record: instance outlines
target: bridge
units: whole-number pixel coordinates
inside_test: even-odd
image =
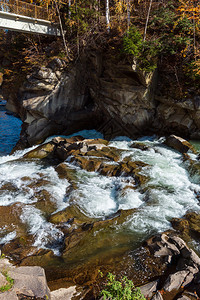
[[[52,10],[49,10],[48,7],[44,7],[18,0],[0,0],[0,29],[4,29],[28,33],[44,34],[47,35],[60,36],[61,34],[59,27],[55,24],[55,20],[53,20],[53,15]]]

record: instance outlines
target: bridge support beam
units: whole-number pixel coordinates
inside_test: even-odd
[[[57,26],[53,25],[50,21],[39,19],[37,19],[25,16],[15,14],[7,12],[0,11],[0,29],[14,30],[15,31],[30,33],[41,34],[57,36],[61,36],[60,30]]]

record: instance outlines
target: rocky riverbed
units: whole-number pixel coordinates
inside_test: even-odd
[[[0,157],[0,171],[1,176],[0,197],[1,201],[0,240],[2,252],[19,266],[36,265],[44,267],[50,289],[65,288],[76,285],[83,298],[90,299],[97,294],[102,281],[99,277],[99,269],[106,275],[108,271],[127,276],[137,285],[142,285],[160,278],[159,285],[153,283],[153,293],[148,296],[157,299],[175,299],[179,293],[198,293],[198,289],[188,291],[187,289],[192,282],[198,282],[199,259],[181,238],[199,253],[199,196],[200,192],[199,177],[199,153],[186,141],[173,135],[166,139],[153,137],[134,140],[124,137],[109,141],[103,139],[102,135],[95,131],[84,131],[69,137],[56,137],[48,139],[44,144],[21,151],[16,151],[13,155]],[[157,233],[155,239],[146,240]],[[170,281],[175,288],[168,288]],[[174,281],[181,273],[181,277]],[[167,294],[175,289],[171,295]],[[145,239],[147,242],[141,246]]]

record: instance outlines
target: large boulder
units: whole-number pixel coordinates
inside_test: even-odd
[[[186,152],[190,151],[195,153],[196,152],[194,148],[189,142],[182,138],[174,135],[170,135],[170,136],[166,138],[165,144],[170,147],[182,153],[188,153]]]

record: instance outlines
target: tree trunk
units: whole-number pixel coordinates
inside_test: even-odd
[[[68,16],[70,20],[71,18],[71,0],[68,0]]]
[[[109,4],[109,0],[106,0],[106,22],[108,34],[110,31],[110,15]]]
[[[148,11],[146,22],[145,26],[144,35],[143,41],[147,40],[146,39],[146,36],[148,24],[150,15],[151,8],[152,4],[152,0],[150,0]]]
[[[127,0],[127,32],[129,32],[130,26],[130,0]]]
[[[57,3],[56,0],[54,0],[58,16],[59,20],[60,28],[63,40],[63,42],[66,54],[68,59],[70,60],[69,53],[66,42],[65,37],[64,31],[63,29],[62,22],[60,14],[60,11]]]

